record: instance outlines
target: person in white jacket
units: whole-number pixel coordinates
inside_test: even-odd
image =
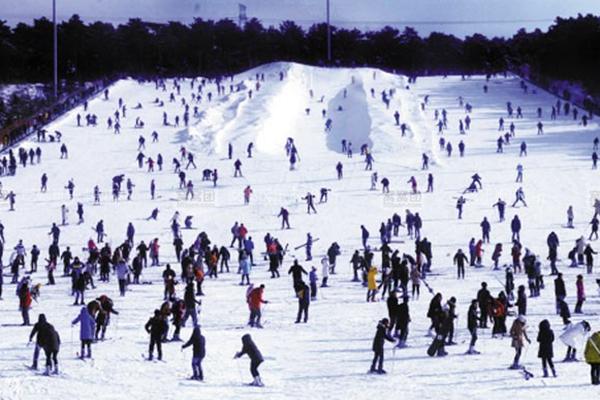
[[[329,257],[325,256],[321,258],[322,270],[322,282],[321,287],[328,287],[327,281],[329,276],[329,263],[328,258]]]
[[[569,324],[560,336],[561,341],[567,346],[567,353],[564,362],[572,362],[577,361],[576,356],[576,351],[577,347],[581,347],[585,344],[591,328],[588,322],[584,320],[584,321]]]

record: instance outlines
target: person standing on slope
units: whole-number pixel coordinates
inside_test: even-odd
[[[250,371],[253,377],[254,381],[248,385],[253,386],[257,386],[261,387],[264,386],[259,373],[258,368],[264,360],[262,355],[256,345],[253,341],[249,333],[242,336],[242,342],[243,346],[241,350],[235,354],[234,358],[236,359],[246,354],[247,354],[251,361],[250,366]]]
[[[193,374],[191,378],[192,380],[196,380],[203,381],[203,373],[201,363],[204,358],[206,353],[205,346],[205,337],[201,333],[199,325],[195,325],[192,334],[190,338],[186,343],[182,345],[181,349],[183,350],[191,345],[193,349],[192,366]]]
[[[388,330],[389,320],[386,317],[379,321],[376,332],[373,342],[372,349],[374,353],[374,356],[369,373],[386,374],[386,372],[383,368],[384,358],[384,345],[386,340],[390,342],[395,342],[394,338],[388,334]]]

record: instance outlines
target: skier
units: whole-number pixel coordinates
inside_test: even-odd
[[[206,354],[205,345],[206,341],[200,330],[200,326],[196,325],[194,328],[189,340],[180,348],[183,350],[191,345],[193,349],[192,366],[193,374],[191,378],[192,380],[196,380],[203,381],[203,373],[201,364]]]
[[[321,188],[320,190],[320,194],[319,203],[326,203],[328,199],[328,192],[332,190],[331,189],[325,188]]]
[[[389,335],[388,330],[389,320],[386,317],[379,321],[376,332],[373,342],[372,349],[374,353],[374,356],[369,373],[387,374],[383,368],[384,358],[384,346],[385,340],[391,342],[395,342],[394,338]]]
[[[429,158],[427,154],[425,153],[423,153],[422,156],[422,170],[427,170],[429,166]]]
[[[237,176],[243,177],[242,171],[241,170],[241,166],[242,164],[240,160],[238,158],[234,163],[234,169],[235,167],[234,173],[234,177],[239,177]]]
[[[465,263],[469,261],[463,252],[462,249],[458,249],[453,259],[454,264],[458,265],[457,266],[457,275],[458,279],[464,279],[465,271],[464,266],[465,268]]]
[[[476,299],[473,299],[468,310],[467,319],[467,327],[471,335],[469,347],[467,354],[475,355],[481,353],[475,349],[475,345],[477,340],[477,327],[479,318],[477,312],[478,303]]]
[[[511,226],[512,236],[511,240],[514,241],[520,241],[520,237],[521,223],[517,215],[515,215],[511,222]]]
[[[29,344],[36,334],[36,343],[34,351],[33,363],[30,369],[37,370],[38,357],[40,349],[44,350],[46,357],[46,364],[45,375],[50,375],[51,372],[56,375],[59,373],[57,356],[60,348],[60,338],[53,326],[46,321],[45,313],[38,316],[38,321],[34,326],[29,337]],[[52,363],[54,363],[54,367],[52,370]]]
[[[298,312],[297,317],[295,323],[300,323],[303,314],[304,315],[303,320],[304,323],[307,323],[308,319],[308,311],[310,303],[311,296],[310,295],[310,288],[303,282],[301,282],[296,289],[296,295],[298,299]]]
[[[585,296],[585,292],[583,280],[583,276],[581,275],[577,275],[576,281],[577,301],[574,311],[574,313],[579,314],[583,313],[582,312],[582,308],[581,310],[584,301],[586,300]]]
[[[371,175],[371,185],[370,190],[374,190],[376,189],[376,185],[378,181],[378,177],[377,172],[373,172]]]
[[[241,350],[235,354],[234,358],[239,358],[245,354],[247,354],[251,361],[250,366],[250,371],[254,379],[252,383],[249,384],[252,386],[257,386],[261,387],[264,386],[258,371],[258,368],[263,361],[264,360],[262,355],[253,341],[250,334],[244,334],[241,339],[243,345]]]
[[[312,235],[309,233],[307,233],[307,237],[305,245],[304,244],[306,255],[306,261],[311,261],[312,259],[312,248],[313,242]]]
[[[343,177],[343,166],[341,162],[339,162],[336,164],[337,178],[339,180],[341,180]]]
[[[498,198],[498,200],[494,205],[493,203],[492,207],[497,207],[499,216],[499,222],[503,222],[504,220],[506,202],[505,202],[500,198]]]
[[[458,219],[462,219],[462,215],[463,207],[467,200],[461,195],[457,200],[456,205],[456,207],[458,211]]]
[[[41,192],[45,193],[47,190],[47,186],[48,178],[46,174],[47,173],[43,173],[41,179],[41,187],[40,192]]]
[[[290,229],[289,218],[289,211],[286,209],[282,207],[281,206],[280,212],[277,216],[282,218],[281,225],[281,229],[283,230],[285,226],[287,228],[285,229]]]
[[[523,168],[522,164],[519,163],[516,168],[517,172],[517,176],[515,182],[517,182],[518,183],[523,181]]]
[[[314,195],[309,192],[307,192],[306,196],[301,198],[301,199],[306,201],[307,207],[307,213],[309,214],[311,213],[311,209],[316,215],[317,212],[314,206],[314,201],[315,195]]]
[[[579,347],[585,342],[588,335],[591,329],[590,324],[584,320],[577,323],[569,325],[563,332],[560,336],[561,341],[567,346],[567,353],[564,362],[572,362],[577,361],[576,354],[577,347]]]
[[[150,338],[148,354],[147,360],[152,361],[153,357],[154,347],[156,346],[158,355],[157,359],[162,361],[162,338],[164,334],[168,331],[168,327],[167,322],[161,315],[160,310],[156,309],[154,311],[154,316],[150,318],[144,327],[147,333],[150,334]]]
[[[298,287],[302,281],[302,274],[306,275],[308,274],[301,265],[298,264],[298,260],[296,258],[291,266],[288,271],[288,275],[292,274],[294,288]]]
[[[81,350],[79,354],[79,359],[84,359],[84,357],[92,358],[91,345],[94,338],[94,332],[96,323],[93,317],[88,310],[87,307],[83,306],[80,311],[80,314],[73,320],[71,324],[74,325],[78,323],[80,324],[80,332]],[[84,355],[85,346],[87,349],[87,356]]]
[[[318,281],[318,277],[316,268],[313,266],[312,268],[311,266],[311,271],[309,272],[310,294],[310,300],[313,301],[317,300]]]
[[[264,327],[261,324],[262,311],[261,310],[262,304],[268,304],[268,301],[263,299],[265,285],[261,284],[258,288],[254,288],[253,286],[249,286],[246,300],[249,306],[250,313],[248,325],[251,327],[262,328]]]
[[[244,189],[243,193],[244,197],[244,203],[245,205],[249,204],[250,200],[250,197],[253,192],[250,186],[249,185]]]
[[[527,335],[526,328],[526,320],[524,316],[520,314],[514,321],[511,327],[510,331],[510,335],[512,339],[511,344],[512,347],[515,348],[515,356],[513,362],[509,369],[521,369],[522,367],[519,363],[523,348],[525,347],[525,339],[528,343],[532,343],[531,342]]]
[[[544,377],[548,377],[548,371],[547,367],[549,366],[551,370],[553,377],[557,377],[552,359],[553,357],[553,350],[554,334],[551,328],[548,320],[545,319],[539,323],[539,331],[537,339],[539,343],[539,348],[538,357],[542,359],[542,363],[544,375]]]
[[[595,236],[596,241],[598,238],[598,228],[600,223],[597,217],[595,216],[594,216],[590,223],[591,227],[591,232],[589,236],[588,240],[592,240],[592,236]]]
[[[524,155],[525,156],[527,156],[527,146],[525,141],[522,141],[520,147],[520,157]]]
[[[596,331],[587,341],[586,346],[584,351],[586,363],[590,364],[591,370],[591,381],[592,385],[600,385],[600,331]]]
[[[15,203],[16,194],[12,191],[10,191],[5,198],[5,200],[9,200],[9,211],[15,211],[14,207]]]

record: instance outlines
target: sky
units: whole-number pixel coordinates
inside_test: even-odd
[[[510,36],[521,28],[532,30],[536,28],[546,30],[557,16],[567,17],[590,13],[600,15],[600,0],[330,0],[332,24],[343,28],[376,29],[386,25],[396,26],[401,29],[407,25],[415,27],[421,35],[427,35],[433,31],[448,33],[460,37],[480,33],[490,36]],[[278,25],[281,21],[291,19],[306,27],[325,19],[325,0],[57,0],[57,16],[60,21],[78,13],[85,22],[100,20],[119,24],[136,17],[153,22],[177,21],[190,22],[196,17],[207,19],[229,18],[237,20],[239,3],[246,4],[248,18],[256,17],[266,25]],[[0,20],[5,20],[13,26],[20,22],[29,22],[42,16],[51,17],[51,0],[0,0],[1,7]]]

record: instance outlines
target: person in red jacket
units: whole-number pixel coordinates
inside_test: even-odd
[[[157,266],[160,264],[159,261],[159,250],[160,246],[158,242],[158,238],[155,238],[152,242],[150,246],[150,254],[152,262],[151,266]]]
[[[32,303],[32,299],[28,281],[24,281],[19,291],[19,306],[22,314],[23,322],[22,326],[29,326],[30,324],[29,315],[29,311]]]
[[[483,241],[481,240],[479,240],[476,245],[475,250],[475,256],[476,260],[475,264],[477,267],[481,267],[482,258],[483,250],[482,245],[483,247]]]
[[[256,288],[252,289],[247,296],[247,302],[249,306],[250,312],[249,325],[252,327],[262,328],[263,327],[260,322],[261,316],[261,304],[266,304],[269,302],[265,300],[264,301],[263,296],[265,285],[263,284]]]
[[[253,192],[250,186],[246,186],[246,187],[243,192],[244,196],[244,204],[249,204],[250,198],[250,196]]]
[[[248,229],[245,227],[243,223],[241,224],[240,225],[238,231],[238,238],[237,236],[238,242],[238,247],[241,248],[246,238],[247,232],[248,234]]]

